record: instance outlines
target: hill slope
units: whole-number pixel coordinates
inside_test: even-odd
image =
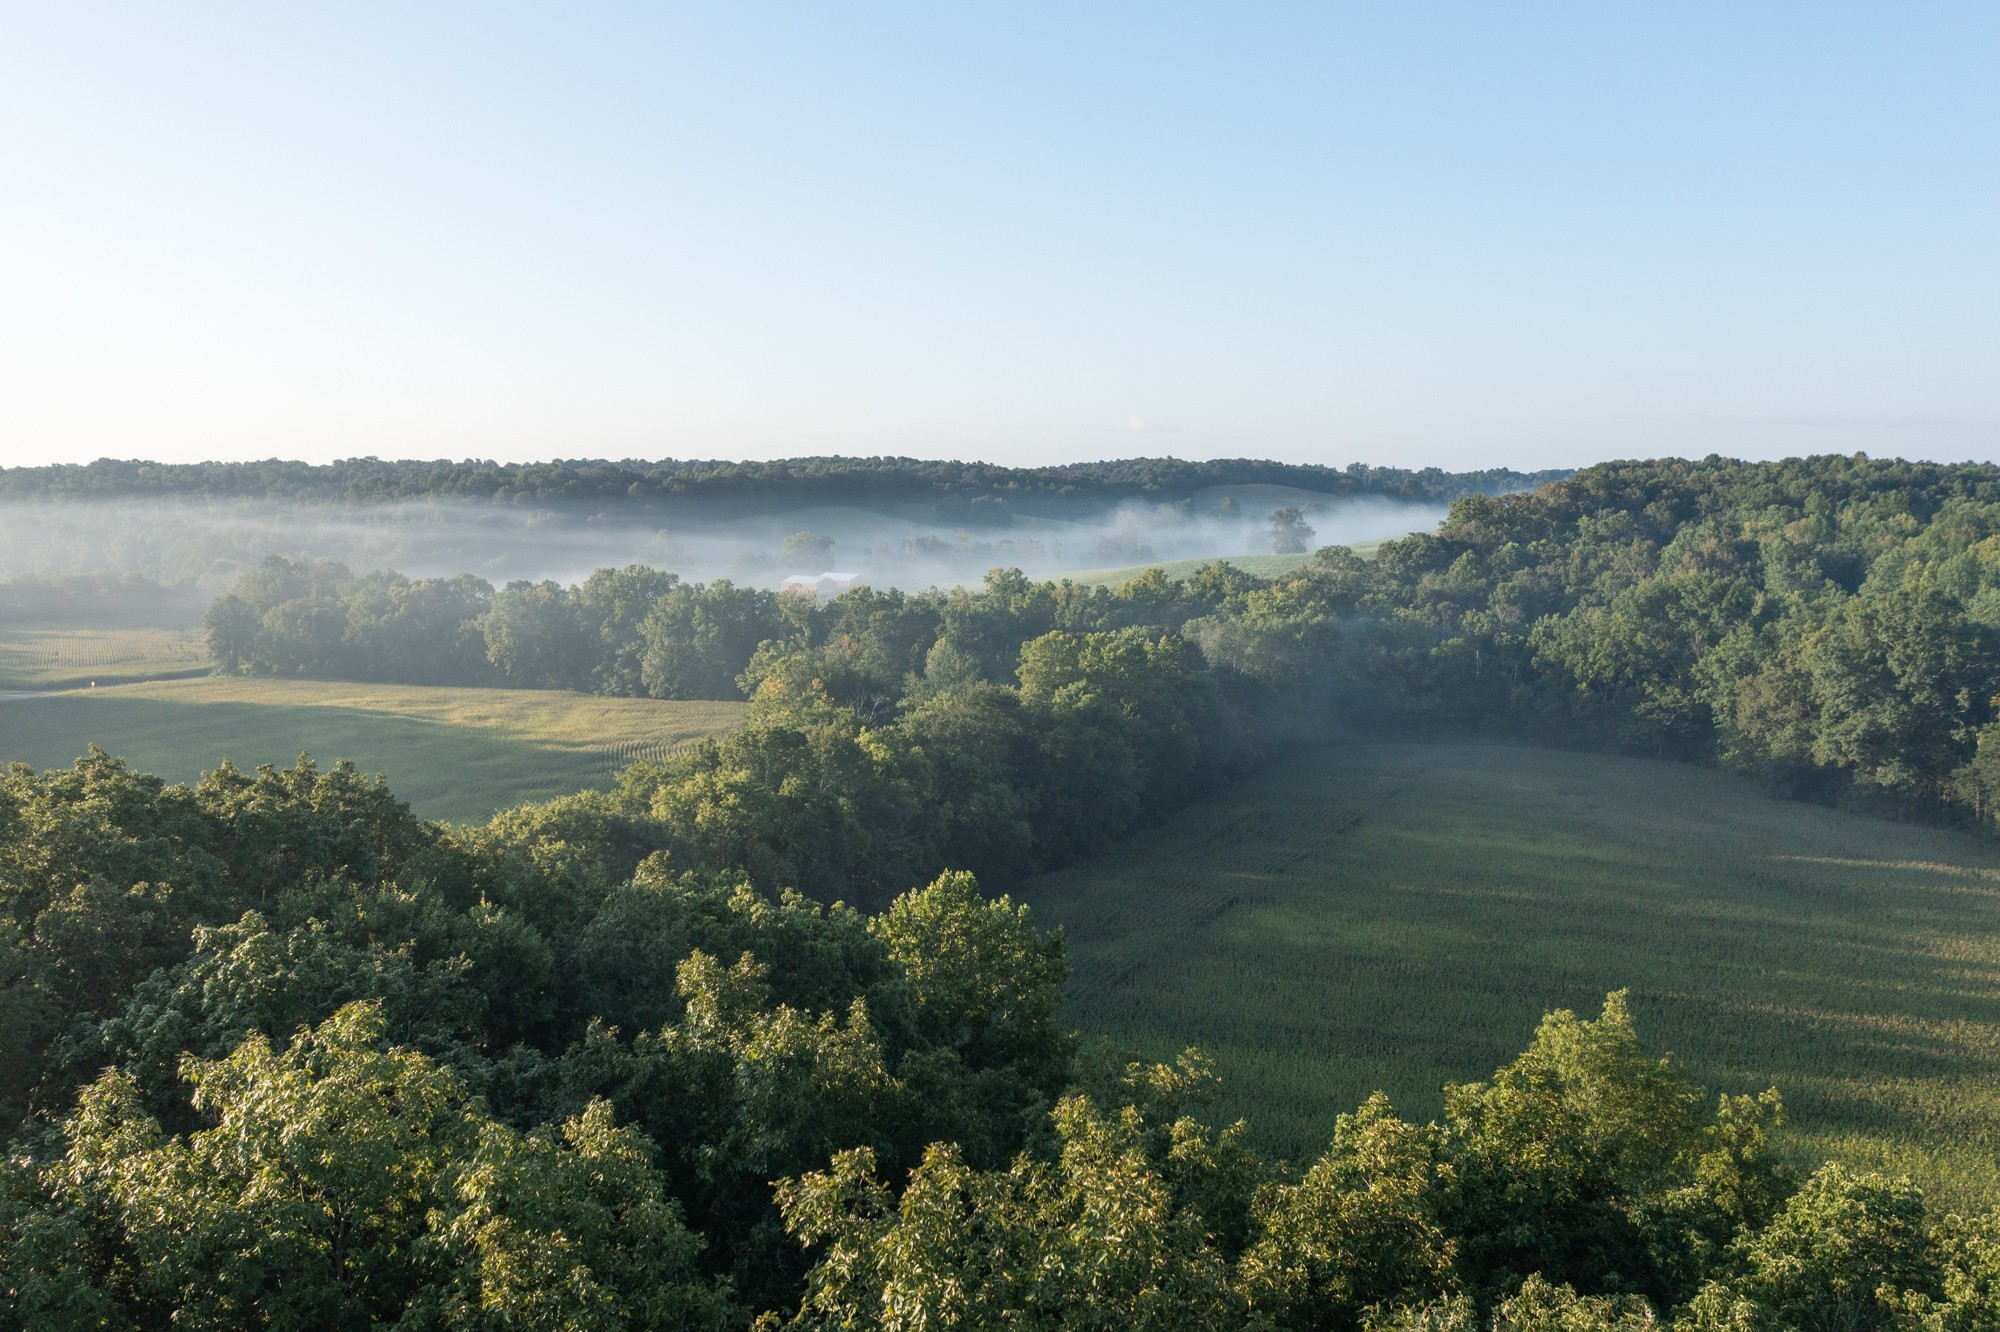
[[[1546,1008],[1594,1009],[1608,990],[1629,986],[1643,1036],[1681,1056],[1713,1090],[1751,1091],[1775,1082],[1788,1099],[1797,1151],[1911,1172],[1949,1201],[2000,1200],[2000,848],[1963,836],[1769,799],[1731,776],[1664,763],[1503,747],[1382,745],[1313,752],[1227,790],[1094,862],[1025,885],[1040,924],[1066,928],[1074,963],[1072,1022],[1159,1055],[1195,1042],[1216,1055],[1236,1113],[1247,1113],[1269,1149],[1297,1156],[1323,1148],[1336,1115],[1380,1087],[1408,1114],[1436,1115],[1443,1082],[1482,1077],[1520,1046]]]
[[[121,686],[0,700],[0,759],[47,767],[68,764],[92,742],[169,781],[191,780],[227,757],[246,770],[267,762],[286,766],[303,749],[327,766],[338,758],[352,758],[364,772],[381,772],[420,816],[458,821],[483,820],[501,808],[605,786],[616,768],[639,757],[654,757],[675,745],[735,728],[743,704],[598,697],[555,691],[350,684],[303,680],[208,678]]]

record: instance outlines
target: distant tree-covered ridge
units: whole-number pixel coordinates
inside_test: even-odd
[[[777,680],[788,698],[819,697],[860,730],[942,752],[925,727],[943,726],[1024,788],[1042,792],[1022,754],[1065,768],[1055,749],[998,745],[989,719],[967,730],[958,712],[981,706],[1055,745],[1017,710],[1037,697],[1048,661],[1073,663],[1046,695],[1084,698],[1144,729],[1144,693],[1109,662],[1143,642],[1150,667],[1167,661],[1204,703],[1132,751],[1147,778],[1107,785],[1092,817],[1131,796],[1156,815],[1164,792],[1193,788],[1159,776],[1185,752],[1235,762],[1267,743],[1387,725],[1485,732],[1729,765],[1792,794],[1993,826],[2000,809],[2000,470],[1833,457],[1754,465],[1718,459],[1603,465],[1524,494],[1461,498],[1437,531],[1385,543],[1372,561],[1331,546],[1300,572],[1265,580],[1219,564],[1181,581],[1152,572],[1112,590],[994,572],[980,590],[856,590],[824,603],[719,581],[696,585],[644,566],[599,570],[581,585],[353,575],[340,565],[269,560],[209,610],[210,653],[226,670],[426,683],[496,683],[678,698],[739,698]]]
[[[1454,473],[1431,467],[1413,471],[1354,463],[1344,468],[1247,459],[1206,461],[1142,458],[1031,468],[895,457],[815,457],[751,462],[683,460],[558,460],[542,463],[349,459],[321,465],[287,461],[175,464],[103,459],[90,463],[0,469],[0,499],[94,499],[192,496],[367,503],[444,498],[595,505],[700,499],[839,503],[1003,501],[1024,498],[1177,500],[1210,486],[1273,485],[1348,496],[1442,503],[1474,493],[1503,493],[1532,487],[1567,471],[1523,473],[1504,468]]]
[[[1939,1216],[1908,1181],[1829,1166],[1801,1179],[1772,1156],[1778,1094],[1710,1096],[1642,1044],[1621,993],[1594,1019],[1551,1013],[1521,1055],[1486,1081],[1450,1087],[1437,1122],[1409,1122],[1381,1097],[1327,1119],[1328,1147],[1296,1168],[1260,1159],[1242,1126],[1211,1122],[1216,1075],[1198,1051],[1167,1065],[1123,1061],[1062,1026],[1063,942],[959,872],[904,891],[873,915],[753,887],[737,869],[684,865],[665,819],[592,795],[511,811],[476,829],[430,825],[350,767],[214,772],[193,787],[168,786],[97,753],[68,769],[0,774],[0,1107],[18,1130],[0,1170],[0,1328],[787,1328],[1394,1329],[1985,1332],[2000,1314],[2000,1214]]]

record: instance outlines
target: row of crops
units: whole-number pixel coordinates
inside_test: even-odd
[[[0,633],[0,688],[23,690],[69,688],[195,674],[208,670],[210,656],[199,631],[140,628],[116,630],[19,629]]]
[[[615,776],[617,772],[637,762],[661,763],[674,753],[696,742],[688,739],[663,740],[659,739],[629,738],[609,742],[598,747],[597,752],[602,755],[604,771],[607,777]]]

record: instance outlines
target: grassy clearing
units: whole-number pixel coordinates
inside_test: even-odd
[[[198,674],[212,668],[203,635],[198,629],[129,628],[107,629],[10,628],[0,631],[0,691],[81,688],[94,680],[103,685]]]
[[[1073,1022],[1160,1057],[1197,1043],[1216,1055],[1231,1095],[1225,1111],[1248,1116],[1270,1150],[1297,1157],[1323,1148],[1335,1115],[1381,1087],[1407,1115],[1435,1116],[1443,1082],[1481,1078],[1520,1049],[1545,1009],[1594,1010],[1607,990],[1629,986],[1643,1037],[1681,1058],[1713,1091],[1781,1087],[1792,1114],[1788,1150],[1912,1174],[1952,1204],[2000,1201],[2000,848],[1968,837],[1770,799],[1731,776],[1666,763],[1499,747],[1386,745],[1313,752],[1225,792],[1094,862],[1026,885],[1040,923],[1065,926],[1075,967]]]
[[[366,772],[385,772],[394,790],[423,816],[459,821],[482,820],[500,808],[606,786],[616,769],[639,757],[658,758],[681,744],[734,729],[743,704],[608,698],[563,692],[208,678],[82,690],[0,702],[0,760],[28,762],[38,767],[67,765],[93,741],[147,771],[175,780],[190,780],[227,757],[246,769],[265,763],[287,764],[304,749],[324,763],[349,757]]]

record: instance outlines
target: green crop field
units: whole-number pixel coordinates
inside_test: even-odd
[[[616,769],[638,758],[659,758],[676,746],[735,728],[743,704],[608,698],[566,692],[331,683],[318,681],[207,678],[90,689],[0,701],[0,761],[23,761],[39,767],[67,765],[91,742],[171,780],[191,780],[226,757],[246,769],[265,763],[287,765],[304,750],[326,765],[347,757],[367,772],[381,772],[421,816],[458,821],[481,820],[500,808],[606,786]]]
[[[1502,746],[1348,746],[1292,758],[1086,864],[1025,885],[1039,924],[1065,928],[1074,965],[1072,1023],[1160,1058],[1196,1043],[1215,1055],[1228,1090],[1225,1113],[1246,1116],[1269,1150],[1296,1158],[1322,1149],[1336,1116],[1379,1087],[1409,1116],[1436,1116],[1443,1082],[1481,1079],[1525,1045],[1545,1009],[1596,1010],[1607,990],[1629,987],[1643,1038],[1675,1055],[1714,1092],[1780,1087],[1792,1115],[1788,1151],[1912,1174],[1950,1204],[2000,1202],[2000,847],[1974,838],[1769,798],[1729,775],[1664,763]]]
[[[87,687],[94,679],[99,685],[198,674],[211,668],[202,632],[195,629],[134,628],[102,629],[8,628],[0,631],[0,692]]]

